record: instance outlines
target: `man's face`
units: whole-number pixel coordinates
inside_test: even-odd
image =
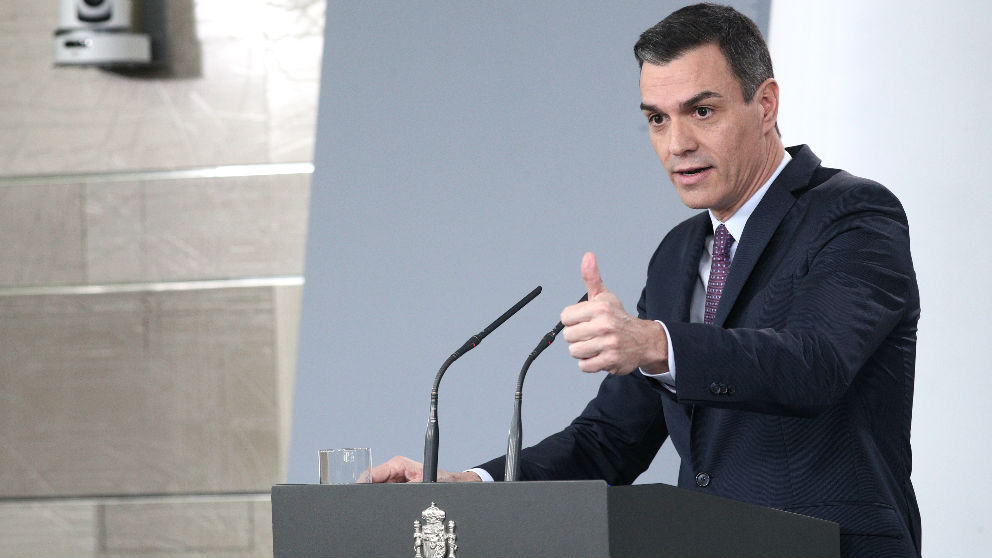
[[[665,65],[643,64],[640,79],[643,112],[648,119],[651,141],[683,203],[692,208],[713,210],[718,219],[726,220],[759,188],[765,179],[770,157],[765,135],[769,129],[765,122],[761,88],[750,103],[745,102],[739,85],[717,45],[713,44],[695,48]]]

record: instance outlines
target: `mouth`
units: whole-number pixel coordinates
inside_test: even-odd
[[[695,166],[691,167],[687,166],[673,170],[672,179],[673,183],[684,188],[693,188],[700,185],[710,177],[715,167],[709,165],[705,166]]]
[[[683,176],[694,176],[712,168],[712,166],[705,166],[703,167],[696,167],[679,170],[673,171],[677,174]]]

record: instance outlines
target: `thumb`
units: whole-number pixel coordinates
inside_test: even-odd
[[[581,267],[582,276],[588,295],[589,300],[593,300],[598,295],[605,292],[608,292],[602,281],[596,259],[595,254],[591,252],[586,252],[583,257]]]

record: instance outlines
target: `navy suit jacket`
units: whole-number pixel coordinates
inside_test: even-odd
[[[646,284],[638,304],[638,317],[664,321],[673,342],[677,367],[675,395],[638,372],[605,378],[597,395],[566,429],[521,452],[522,479],[603,479],[612,484],[629,484],[648,467],[663,442],[670,437],[682,460],[678,486],[839,522],[842,556],[920,555],[920,518],[912,484],[910,437],[919,295],[910,253],[907,221],[900,202],[882,185],[825,167],[807,146],[788,148],[792,157],[748,220],[730,269],[714,324],[689,323],[689,308],[705,238],[713,227],[706,211],[681,223],[663,239],[650,261]],[[503,457],[482,465],[495,479],[503,478]]]

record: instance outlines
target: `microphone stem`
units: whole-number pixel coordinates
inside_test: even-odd
[[[505,466],[504,481],[517,481],[520,477],[520,455],[522,447],[522,421],[521,417],[522,397],[522,389],[525,378],[531,364],[545,349],[553,343],[556,337],[564,328],[563,322],[558,322],[552,330],[546,334],[526,359],[519,374],[514,399],[514,408],[511,420]],[[588,300],[588,294],[583,294],[578,303]]]
[[[439,442],[439,430],[437,417],[438,397],[438,389],[441,378],[447,369],[455,360],[461,356],[461,352],[457,351],[446,360],[437,373],[430,397],[429,416],[425,440],[425,444],[422,483],[433,483],[437,481]]]
[[[524,364],[518,377],[517,389],[514,395],[514,405],[511,420],[506,459],[504,480],[510,482],[518,480],[520,475],[519,457],[522,447],[522,387],[524,378],[531,364],[536,358],[542,348],[551,342],[545,343],[550,333],[545,336],[538,348],[531,352]]]
[[[438,388],[441,380],[448,367],[465,353],[474,348],[488,335],[541,293],[542,287],[538,286],[529,293],[482,331],[468,339],[459,349],[452,353],[437,372],[431,392],[428,424],[425,439],[425,444],[422,483],[433,483],[437,481],[439,438],[439,432],[437,416]]]

